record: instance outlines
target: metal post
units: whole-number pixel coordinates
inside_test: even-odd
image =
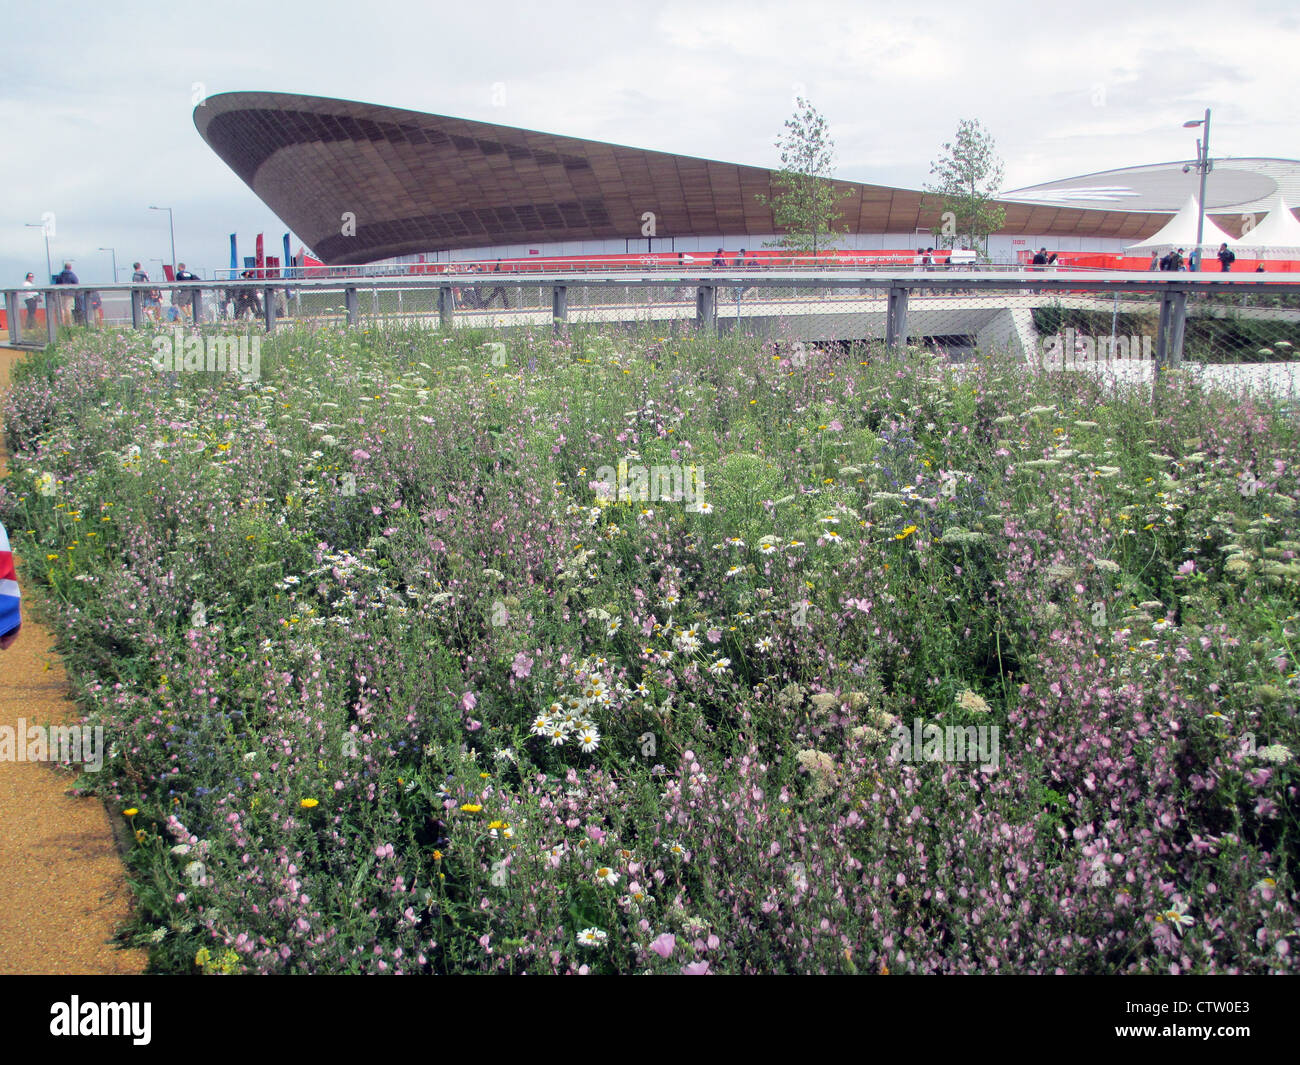
[[[59,289],[50,289],[45,291],[46,322],[48,342],[52,344],[56,342],[58,337],[58,329],[62,311],[62,303],[58,293]]]
[[[1171,293],[1170,330],[1170,340],[1166,350],[1170,367],[1176,367],[1181,363],[1185,330],[1187,294],[1184,290]]]
[[[909,292],[908,288],[890,287],[888,295],[886,330],[886,346],[890,348],[906,347],[907,337],[907,316]]]
[[[556,335],[562,335],[567,319],[567,286],[557,285],[552,288],[552,304],[553,328]]]
[[[357,325],[358,307],[358,295],[356,285],[349,285],[344,288],[346,316],[349,328],[353,328]]]
[[[202,299],[202,290],[196,287],[191,293],[191,311],[193,323],[197,325],[202,322],[203,318]]]
[[[273,287],[269,286],[265,286],[263,290],[264,304],[264,319],[266,332],[269,334],[274,330],[276,322],[275,295],[275,291]]]
[[[19,299],[17,291],[5,291],[5,301],[9,339],[12,346],[21,343],[21,322],[19,318]]]
[[[696,318],[696,328],[700,330],[713,331],[716,327],[716,288],[712,286],[701,286],[697,289]]]
[[[1169,346],[1173,308],[1172,294],[1166,289],[1162,296],[1156,345],[1155,358],[1155,376],[1158,378],[1168,361]]]
[[[141,290],[137,287],[133,287],[130,292],[132,328],[138,329],[142,326],[144,317],[143,312],[143,295]]]
[[[1210,111],[1207,107],[1205,112],[1204,125],[1204,137],[1202,143],[1202,153],[1200,163],[1200,184],[1197,241],[1198,252],[1203,239],[1203,225],[1206,211],[1205,200],[1207,178],[1210,167],[1209,145],[1210,127]]]
[[[454,300],[454,293],[451,286],[443,286],[439,288],[438,301],[438,308],[441,328],[449,330],[454,329],[454,317],[455,313]]]

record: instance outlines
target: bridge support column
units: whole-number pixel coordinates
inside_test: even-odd
[[[701,286],[697,289],[696,324],[697,330],[713,332],[717,327],[716,286]]]
[[[203,320],[202,290],[197,288],[191,292],[190,300],[191,304],[191,316],[194,324],[200,324]]]
[[[143,312],[143,295],[140,289],[133,288],[130,293],[132,327],[138,329],[142,326],[144,317]]]
[[[358,307],[358,296],[356,286],[350,285],[345,287],[344,295],[347,324],[349,328],[353,328],[357,325]]]
[[[567,310],[567,286],[557,285],[552,288],[552,305],[553,327],[556,337],[564,334],[568,319]]]
[[[46,312],[47,336],[49,344],[54,344],[58,337],[58,330],[63,311],[62,301],[57,288],[44,292],[44,300]]]
[[[275,289],[269,285],[263,288],[264,310],[264,318],[265,330],[269,334],[274,330],[276,323]]]
[[[886,346],[891,349],[905,347],[907,340],[907,316],[909,292],[908,288],[890,287],[888,296],[886,327]]]
[[[443,286],[439,288],[438,307],[441,328],[449,330],[454,329],[454,294],[451,286]]]
[[[20,302],[17,291],[6,291],[4,295],[9,339],[10,343],[16,346],[21,340],[22,321],[19,317],[19,310]]]
[[[1156,340],[1156,370],[1157,374],[1164,369],[1175,367],[1181,363],[1186,317],[1186,291],[1165,291],[1161,304],[1158,334]]]

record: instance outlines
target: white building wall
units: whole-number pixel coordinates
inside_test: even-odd
[[[540,258],[636,254],[645,252],[645,240],[629,241],[623,238],[586,241],[499,245],[424,254],[423,261],[440,263]],[[1122,252],[1132,240],[1116,238],[1001,233],[989,237],[989,255],[994,262],[1014,262],[1019,251],[1046,247],[1049,252]],[[653,242],[653,252],[681,252],[710,258],[721,245],[730,259],[743,247],[749,252],[761,251],[777,238],[771,234],[745,234],[741,235],[657,237]],[[891,234],[845,234],[835,246],[845,250],[883,251],[937,246],[936,239],[930,233],[895,233]],[[419,262],[420,255],[409,255],[383,261],[375,265]],[[529,255],[532,250],[537,250],[538,256]]]

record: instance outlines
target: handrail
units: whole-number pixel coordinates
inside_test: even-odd
[[[1300,274],[1140,273],[1126,271],[1066,270],[1045,273],[1019,268],[1001,270],[978,266],[941,269],[917,268],[909,271],[867,272],[851,269],[789,272],[722,268],[704,273],[696,270],[637,275],[552,273],[526,275],[465,273],[337,278],[284,278],[62,285],[43,285],[21,291],[72,295],[83,292],[177,291],[295,289],[300,290],[358,288],[388,290],[501,285],[515,288],[542,285],[665,287],[674,284],[725,288],[740,283],[749,288],[793,287],[872,288],[1040,288],[1184,290],[1244,287],[1294,289],[1300,285]]]

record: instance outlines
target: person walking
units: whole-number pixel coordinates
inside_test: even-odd
[[[190,291],[180,290],[172,290],[172,305],[179,308],[181,316],[187,320],[190,316],[192,299]],[[190,282],[202,280],[197,275],[187,270],[186,266],[183,262],[178,264],[178,268],[174,278],[178,282]]]
[[[1230,272],[1235,258],[1235,253],[1228,248],[1226,242],[1220,244],[1217,257],[1221,265],[1221,272]]]
[[[36,325],[36,313],[40,298],[40,294],[35,285],[33,272],[28,272],[23,284],[26,315],[25,320],[25,328],[34,329]]]
[[[1151,261],[1148,267],[1148,271],[1158,271],[1162,269],[1160,258],[1158,251],[1153,251]]]
[[[263,308],[256,289],[248,287],[240,287],[235,294],[234,317],[237,321],[247,312],[257,319],[263,317]],[[252,270],[245,270],[240,276],[241,280],[249,281],[255,279]]]
[[[5,527],[0,522],[0,650],[7,649],[17,638],[21,625],[21,608],[20,593],[10,545]]]
[[[83,318],[80,297],[76,294],[59,297],[59,314],[60,324],[67,324],[80,323]],[[55,285],[79,285],[79,280],[71,267],[70,261],[64,261],[63,269],[54,279]]]
[[[1171,256],[1170,263],[1170,269],[1173,271],[1184,271],[1186,267],[1183,248],[1178,248],[1176,252]]]
[[[732,267],[738,269],[745,269],[749,264],[746,257],[746,249],[742,247],[732,263]],[[735,297],[738,303],[745,292],[747,292],[750,286],[742,286],[734,289]]]
[[[493,288],[484,304],[484,307],[490,306],[499,294],[504,309],[511,309],[505,287],[498,285]],[[493,274],[502,272],[501,260],[498,259],[492,270]]]
[[[159,317],[158,310],[159,303],[155,300],[153,295],[156,290],[148,289],[142,295],[142,308],[145,317],[156,321]],[[147,272],[142,269],[140,262],[135,262],[133,265],[132,284],[141,284],[150,282]]]

